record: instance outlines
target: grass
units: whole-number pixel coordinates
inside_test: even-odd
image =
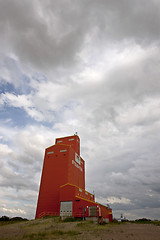
[[[57,220],[58,219],[59,221],[60,217],[58,216],[51,215],[47,215],[42,218],[43,219],[53,219]],[[38,220],[38,219],[37,218],[37,220]]]
[[[92,223],[90,222],[79,222],[79,224],[78,222],[76,226],[79,227],[83,227],[87,226],[91,224],[93,224],[93,221]]]
[[[24,234],[22,239],[35,240],[39,240],[44,239],[44,237],[48,234],[45,232],[38,232],[38,233]]]
[[[158,226],[160,226],[160,221],[130,221],[130,223],[143,224],[150,224]]]
[[[106,236],[110,236],[110,239],[115,238],[113,235],[116,231],[120,234],[125,236],[127,240],[133,238],[132,234],[130,233],[125,234],[125,229],[132,224],[126,225],[129,223],[121,222],[116,222],[110,223],[103,225],[99,225],[91,221],[75,221],[71,218],[66,219],[68,220],[63,221],[58,217],[46,217],[38,220],[31,220],[27,222],[23,222],[19,223],[20,222],[15,221],[13,226],[13,222],[6,223],[4,226],[0,225],[0,240],[29,240],[33,240],[66,239],[70,240],[77,239],[87,240],[94,239],[107,239]],[[158,226],[160,226],[160,221],[148,221],[145,223],[144,221],[140,222],[134,222],[132,223],[139,224],[151,224]],[[147,225],[146,225],[146,229],[148,229]]]
[[[19,223],[21,223],[23,221],[20,221],[14,220],[16,221],[13,220],[11,221],[0,221],[0,226],[9,225]],[[27,222],[28,221],[24,221],[23,222]],[[1,239],[0,238],[0,240],[1,240]]]
[[[100,233],[98,232],[100,231],[111,232],[111,229],[110,229],[113,224],[109,224],[111,223],[102,225],[97,224],[92,221],[82,221],[84,222],[80,222],[76,224],[76,228],[80,229],[79,230],[87,232],[87,231],[91,231],[95,233],[96,234]]]
[[[156,220],[153,224],[157,226],[160,226],[160,221],[156,222]]]
[[[56,231],[52,231],[52,235],[58,236],[63,235],[72,236],[82,234],[80,232],[72,230],[65,231],[59,230],[54,230]]]
[[[76,227],[84,229],[89,230],[92,228],[93,229],[94,228],[94,224],[93,221],[82,221],[84,222],[80,222],[76,224]]]
[[[79,218],[68,217],[63,220],[60,221],[64,222],[74,222],[81,221],[81,219]]]
[[[71,230],[66,231],[60,230],[55,230],[53,231],[47,231],[35,233],[25,234],[23,235],[23,239],[30,240],[41,240],[46,238],[44,237],[50,236],[48,237],[54,236],[58,237],[63,235],[63,236],[67,237],[65,236],[69,236],[69,237],[81,234],[80,232]]]

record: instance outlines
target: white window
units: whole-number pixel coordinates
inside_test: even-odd
[[[53,152],[47,152],[47,154],[53,154],[55,152],[51,151]]]
[[[80,157],[76,152],[75,154],[75,160],[80,166],[81,164]]]
[[[60,150],[60,152],[66,152],[67,150],[65,148],[64,150]]]

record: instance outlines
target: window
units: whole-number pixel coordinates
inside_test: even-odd
[[[67,150],[65,148],[64,150],[60,150],[60,152],[66,152]]]
[[[47,154],[53,154],[54,152],[52,150],[51,152],[47,152]]]
[[[75,154],[75,161],[80,165],[81,164],[80,157],[76,152]]]

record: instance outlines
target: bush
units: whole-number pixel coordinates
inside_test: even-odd
[[[134,221],[136,222],[151,222],[151,220],[146,218],[141,218],[143,219],[138,219]]]
[[[73,222],[83,220],[80,218],[68,217],[63,220],[61,221],[66,222]]]
[[[7,216],[2,216],[0,219],[0,221],[9,221],[11,219]]]
[[[28,219],[20,217],[14,217],[9,220],[11,221],[28,221]]]

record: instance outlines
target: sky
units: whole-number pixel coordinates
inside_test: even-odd
[[[147,218],[154,219],[160,219],[160,133],[160,26],[160,0],[154,0],[60,0],[0,0],[0,142],[0,216],[19,216],[33,219],[35,214],[45,148],[54,144],[56,138],[73,135],[77,131],[81,141],[81,155],[86,163],[86,190],[95,193],[96,201],[104,204],[108,204],[113,208],[113,217],[118,217],[122,214],[129,219]]]

